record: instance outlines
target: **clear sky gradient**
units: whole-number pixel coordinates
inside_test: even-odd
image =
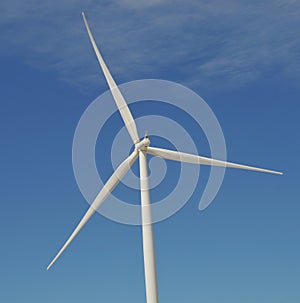
[[[279,176],[227,169],[221,190],[211,206],[203,212],[198,212],[198,204],[210,170],[205,169],[196,191],[183,209],[169,219],[154,225],[160,302],[250,303],[283,302],[300,303],[299,183],[300,43],[299,36],[300,2],[279,0],[253,1],[247,4],[243,1],[98,1],[96,5],[91,1],[48,1],[39,3],[35,1],[5,0],[0,3],[0,56],[1,98],[0,123],[1,137],[0,270],[0,302],[60,303],[71,302],[145,302],[141,236],[140,227],[127,226],[110,221],[98,214],[94,216],[51,270],[47,272],[46,267],[73,229],[88,207],[78,188],[73,174],[71,149],[74,132],[81,115],[90,103],[107,88],[84,28],[81,11],[85,11],[92,30],[109,68],[118,83],[145,78],[165,79],[186,85],[202,96],[213,110],[221,125],[226,139],[228,160],[283,171],[285,175]],[[208,157],[208,147],[203,142],[196,146]]]

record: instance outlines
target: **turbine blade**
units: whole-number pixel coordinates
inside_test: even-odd
[[[71,235],[60,250],[55,257],[48,266],[47,269],[48,271],[68,246],[83,227],[96,211],[120,181],[125,175],[138,157],[138,152],[135,150],[127,159],[120,164],[120,165],[108,180],[95,199],[88,210],[75,229]]]
[[[135,122],[130,111],[126,102],[114,80],[111,75],[101,55],[90,29],[86,18],[84,12],[82,12],[84,22],[91,42],[95,53],[108,84],[119,111],[127,129],[134,143],[137,143],[139,140],[138,134]]]
[[[165,159],[177,161],[189,163],[206,165],[223,167],[227,167],[241,169],[263,172],[282,175],[284,173],[280,172],[266,169],[249,166],[245,165],[222,161],[196,155],[189,154],[181,152],[151,147],[147,147],[147,153]]]

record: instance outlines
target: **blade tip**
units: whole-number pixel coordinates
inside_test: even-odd
[[[52,267],[55,261],[54,259],[52,262],[51,260],[51,262],[47,267],[47,271]]]
[[[283,175],[283,172],[275,171],[271,171],[271,173],[279,175]]]

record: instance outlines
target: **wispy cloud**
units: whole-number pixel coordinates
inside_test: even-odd
[[[81,19],[81,10],[85,10],[92,29],[106,60],[117,80],[121,82],[142,78],[163,78],[188,83],[220,83],[224,86],[240,85],[246,82],[256,80],[271,72],[281,73],[295,80],[299,75],[300,43],[298,32],[300,25],[300,1],[277,0],[244,2],[235,0],[189,1],[170,0],[152,1],[135,1],[131,0],[119,1],[84,2],[76,0],[71,2],[63,0],[51,2],[11,0],[1,1],[0,8],[3,16],[0,20],[1,32],[1,55],[16,55],[22,60],[37,67],[54,70],[60,78],[80,87],[97,87],[99,76],[99,70]]]

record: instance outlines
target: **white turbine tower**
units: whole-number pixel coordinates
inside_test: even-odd
[[[84,13],[82,13],[84,21],[89,37],[98,60],[116,104],[130,136],[135,146],[134,150],[130,156],[122,162],[103,187],[78,225],[55,257],[48,266],[47,271],[52,266],[87,222],[100,206],[128,171],[139,156],[140,176],[141,204],[142,220],[142,234],[144,262],[144,269],[146,292],[146,299],[147,303],[158,303],[158,297],[156,267],[154,241],[152,223],[152,218],[148,180],[148,173],[147,154],[170,160],[203,165],[217,166],[235,168],[282,175],[281,172],[222,161],[191,154],[154,147],[150,147],[150,141],[147,135],[141,140],[139,138],[136,125],[131,113],[119,89],[111,75],[101,55],[91,32]]]

